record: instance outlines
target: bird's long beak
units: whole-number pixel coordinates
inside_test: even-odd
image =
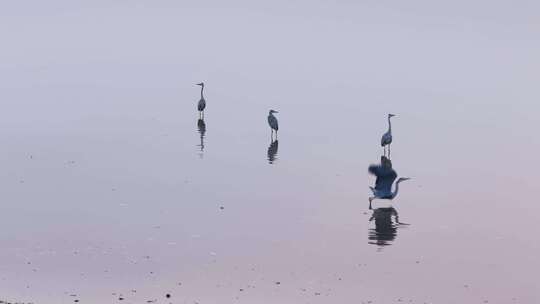
[[[202,83],[197,83],[196,85],[202,86],[204,84]]]

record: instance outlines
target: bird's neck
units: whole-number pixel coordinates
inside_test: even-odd
[[[388,131],[391,132],[391,119],[390,118],[392,117],[388,117],[388,124],[389,126]]]
[[[203,94],[203,92],[204,86],[201,86],[201,99],[204,99]]]
[[[395,189],[393,193],[392,194],[392,198],[395,198],[397,196],[399,189],[399,183],[402,181],[398,181],[397,183],[396,181],[395,188]]]

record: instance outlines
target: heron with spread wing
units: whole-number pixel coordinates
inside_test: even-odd
[[[385,156],[381,156],[381,164],[374,165],[370,165],[368,169],[369,173],[376,176],[375,187],[370,187],[373,193],[373,196],[369,198],[370,206],[368,207],[372,210],[371,205],[372,200],[376,198],[381,199],[386,199],[390,200],[394,199],[397,195],[399,190],[399,183],[400,183],[411,178],[402,177],[398,179],[395,183],[395,188],[392,192],[392,187],[397,177],[396,171],[392,168],[392,164],[390,159]]]

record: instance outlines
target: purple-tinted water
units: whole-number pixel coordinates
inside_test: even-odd
[[[0,239],[0,300],[40,303],[148,303],[375,303],[539,303],[537,275],[539,254],[537,182],[539,142],[537,134],[539,52],[537,3],[456,2],[445,4],[414,1],[406,4],[286,2],[258,6],[254,3],[94,2],[88,5],[59,1],[0,4],[2,48],[0,59],[0,186],[1,227]],[[367,174],[367,165],[381,161],[380,136],[387,130],[386,113],[393,113],[392,164],[398,175],[413,178],[400,184],[400,193],[391,203],[375,199],[372,211],[367,204],[375,178]],[[266,117],[269,109],[279,110],[279,143],[272,144]],[[207,107],[203,124],[198,120],[199,82],[204,80]]]

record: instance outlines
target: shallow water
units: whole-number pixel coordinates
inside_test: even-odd
[[[40,303],[98,303],[122,301],[128,303],[305,303],[540,303],[536,274],[540,268],[539,206],[536,199],[539,143],[537,136],[539,50],[537,4],[481,4],[457,3],[442,6],[420,2],[398,5],[307,2],[283,3],[258,7],[248,3],[179,5],[170,3],[127,5],[95,2],[92,8],[59,1],[46,4],[1,4],[3,55],[0,59],[0,115],[2,228],[0,234],[0,300]],[[368,165],[381,161],[380,136],[387,130],[386,113],[394,113],[391,158],[398,175],[413,178],[401,184],[395,200],[374,200],[370,211],[368,201],[375,178],[367,173]],[[266,119],[269,108],[279,110],[279,141],[272,141]],[[205,82],[206,113],[202,123],[196,110],[200,80]]]

